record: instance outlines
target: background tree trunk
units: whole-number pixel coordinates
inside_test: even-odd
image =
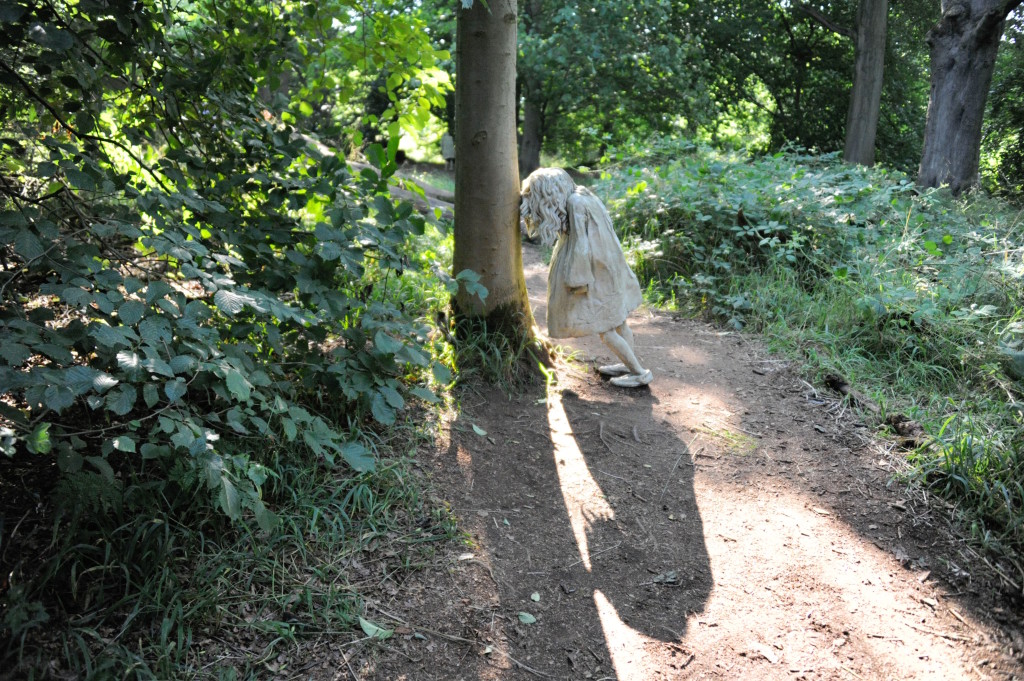
[[[948,185],[955,195],[978,183],[983,116],[1000,41],[1009,12],[1021,4],[1021,0],[975,0],[955,2],[944,0],[942,4],[943,16],[928,34],[928,43],[931,49],[931,84],[924,143],[917,184],[927,187]]]
[[[531,87],[527,83],[523,112],[522,135],[519,156],[519,171],[521,177],[525,177],[540,167],[540,154],[543,141],[543,116],[540,108],[531,97]]]
[[[871,166],[875,161],[875,144],[884,76],[884,61],[886,48],[888,0],[861,0],[858,8],[855,55],[855,70],[850,104],[847,117],[844,156],[844,161]]]
[[[523,272],[519,223],[519,184],[516,137],[515,94],[517,39],[517,9],[515,0],[491,0],[486,8],[479,0],[469,9],[458,9],[456,51],[456,177],[453,269],[455,273],[469,268],[481,276],[480,283],[489,290],[485,302],[461,289],[454,298],[457,314],[486,317],[502,325],[509,323],[528,333],[533,324]]]

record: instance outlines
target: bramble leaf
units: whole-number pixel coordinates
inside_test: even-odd
[[[137,324],[142,318],[146,309],[144,304],[139,301],[129,300],[119,306],[118,311],[118,316],[124,324],[131,326]]]
[[[358,472],[367,472],[375,469],[375,461],[372,452],[360,443],[352,442],[341,445],[341,454],[346,463]]]
[[[399,410],[403,408],[405,403],[404,399],[398,391],[392,387],[388,386],[384,386],[379,389],[379,391],[384,397],[389,406],[393,407],[394,409]]]
[[[440,398],[432,391],[428,389],[420,387],[412,387],[409,392],[413,395],[429,403],[435,404],[440,402]]]
[[[247,305],[251,305],[254,301],[251,297],[225,289],[221,289],[214,294],[214,303],[219,310],[228,316],[233,316],[243,310]]]
[[[44,393],[44,402],[47,407],[55,412],[59,413],[74,403],[74,394],[71,389],[62,386],[48,385]]]
[[[164,392],[171,403],[175,402],[184,396],[187,391],[186,382],[182,379],[177,377],[177,379],[164,383]]]
[[[389,353],[396,353],[404,347],[402,343],[390,337],[382,331],[377,331],[374,337],[374,344],[380,352]]]
[[[52,444],[49,432],[50,423],[40,423],[33,431],[26,441],[26,445],[30,452],[38,454],[46,454],[50,452],[52,448]]]
[[[394,631],[390,629],[385,629],[362,617],[359,617],[359,624],[363,631],[368,637],[375,638],[379,640],[384,640],[391,637],[393,635]]]
[[[234,485],[226,475],[220,476],[220,493],[219,498],[221,507],[229,518],[236,520],[241,517],[241,506],[238,492]]]
[[[371,403],[371,412],[374,419],[383,425],[389,426],[394,424],[396,419],[396,414],[394,409],[388,404],[383,395],[378,392],[373,395]]]

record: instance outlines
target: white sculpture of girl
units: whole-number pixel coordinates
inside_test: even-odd
[[[654,376],[638,362],[633,347],[633,335],[626,321],[628,314],[643,301],[638,281],[626,261],[606,208],[589,189],[577,186],[563,169],[542,168],[535,171],[523,182],[520,212],[530,235],[539,238],[546,245],[555,244],[549,273],[547,317],[548,335],[553,338],[573,338],[597,333],[622,363],[599,367],[601,374],[612,376],[611,383],[620,387],[636,387],[649,384]]]

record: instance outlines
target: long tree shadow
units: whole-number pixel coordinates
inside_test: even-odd
[[[713,584],[700,514],[694,495],[691,451],[671,430],[655,420],[652,410],[658,400],[647,390],[631,392],[596,385],[598,378],[585,378],[589,398],[584,399],[571,389],[536,389],[513,399],[492,391],[468,400],[454,425],[450,455],[467,480],[468,494],[454,509],[469,520],[499,593],[498,611],[504,615],[489,632],[508,647],[511,663],[499,674],[494,668],[478,677],[517,678],[519,665],[562,678],[642,679],[680,674],[693,657],[681,644],[693,613],[702,611]]]

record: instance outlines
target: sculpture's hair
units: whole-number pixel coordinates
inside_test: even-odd
[[[520,211],[521,216],[526,225],[527,233],[532,237],[539,237],[542,243],[549,246],[555,243],[560,233],[568,230],[567,203],[575,188],[575,184],[569,175],[563,169],[549,168],[541,168],[530,174],[523,183],[521,192],[522,196]]]

